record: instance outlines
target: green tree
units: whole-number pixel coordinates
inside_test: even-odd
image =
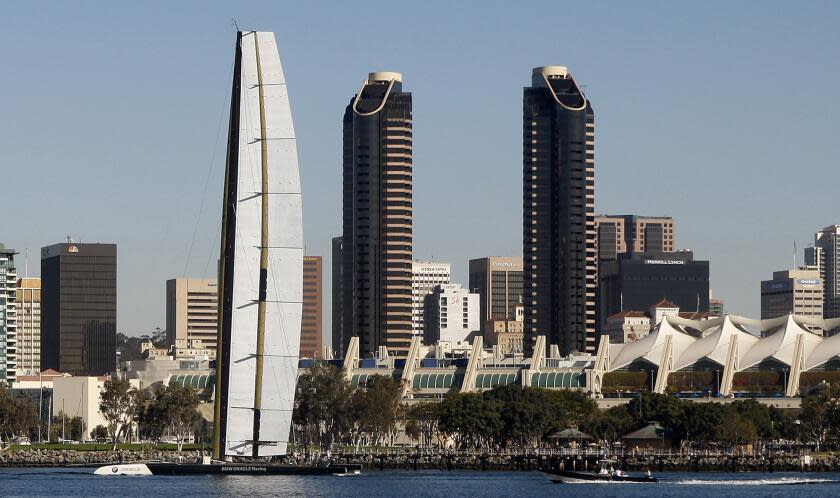
[[[107,439],[108,435],[108,429],[104,426],[100,424],[93,429],[90,434],[91,439],[98,441]]]
[[[659,422],[664,428],[670,430],[674,435],[675,439],[680,440],[685,436],[683,424],[686,402],[674,397],[663,394],[642,392],[640,396],[631,400],[628,404],[628,413],[638,421],[634,428],[639,428],[653,421]]]
[[[376,375],[371,378],[363,388],[356,390],[353,396],[352,411],[352,418],[360,423],[359,427],[370,443],[374,445],[386,442],[392,443],[396,432],[402,393],[400,384],[390,376]]]
[[[186,437],[201,418],[196,409],[200,403],[197,393],[192,387],[184,387],[177,385],[163,386],[150,403],[155,417],[158,424],[164,426],[169,433],[176,437],[178,451],[182,451],[183,445]]]
[[[609,443],[613,443],[617,441],[624,435],[632,431],[639,421],[631,416],[626,405],[619,405],[600,412],[596,412],[586,421],[582,427],[584,432],[588,433],[599,439],[605,440]]]
[[[718,435],[718,439],[723,442],[734,444],[743,444],[758,440],[758,432],[754,424],[736,411],[732,413],[730,417],[719,428]]]
[[[346,434],[350,426],[350,407],[353,390],[343,370],[326,363],[319,363],[308,369],[308,371],[300,376],[297,384],[293,417],[293,422],[296,429],[296,439],[298,443],[311,444],[318,444],[323,448],[329,448]]]
[[[5,440],[10,441],[19,436],[25,436],[33,438],[33,433],[37,435],[37,429],[40,423],[38,416],[37,409],[29,397],[22,395],[15,395],[0,384],[0,444]]]
[[[447,395],[440,404],[440,411],[439,430],[445,435],[452,438],[459,448],[486,448],[499,445],[503,429],[503,424],[501,415],[502,407],[502,402],[497,399],[486,398],[480,393],[460,393],[454,392]]]
[[[81,417],[71,417],[67,416],[62,411],[52,417],[49,438],[50,441],[56,441],[63,438],[74,441],[80,441],[84,438],[85,432],[84,422]]]
[[[139,416],[144,401],[142,393],[136,388],[131,386],[127,380],[107,380],[100,394],[100,400],[99,409],[108,425],[108,431],[113,440],[113,450],[116,450],[116,445],[120,439],[125,439],[130,432],[132,426]]]
[[[438,426],[440,415],[440,405],[435,402],[422,402],[409,407],[407,411],[407,418],[408,420],[406,428],[408,433],[408,424],[411,423],[413,427],[416,427],[416,437],[411,437],[420,441],[421,445],[425,447],[431,446],[434,438],[438,433]]]
[[[840,383],[822,383],[802,398],[800,419],[802,423],[802,429],[805,434],[816,442],[817,447],[827,439],[830,434],[837,434],[840,429]]]
[[[779,409],[759,403],[755,400],[741,400],[734,402],[731,406],[735,412],[751,422],[754,426],[760,439],[768,440],[778,438],[779,432],[776,427],[776,422],[781,418],[778,413]]]

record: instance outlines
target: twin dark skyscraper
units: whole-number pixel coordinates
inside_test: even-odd
[[[341,355],[354,335],[359,337],[361,357],[368,357],[386,347],[390,355],[405,356],[411,343],[413,215],[412,184],[412,94],[403,90],[402,75],[394,72],[372,72],[346,108],[343,123],[343,235],[333,240],[333,349]],[[547,66],[533,69],[531,86],[523,88],[523,248],[524,280],[523,292],[525,345],[530,348],[536,336],[544,335],[563,352],[595,350],[597,265],[594,202],[594,114],[591,104],[565,66]]]

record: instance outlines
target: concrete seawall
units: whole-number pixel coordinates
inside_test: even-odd
[[[334,454],[331,459],[337,463],[359,463],[369,470],[430,470],[530,471],[548,467],[583,470],[596,468],[598,457],[567,457],[534,455],[460,454],[456,455],[436,454]],[[781,472],[802,471],[807,472],[840,471],[840,454],[814,455],[808,463],[799,456],[730,456],[726,455],[706,456],[638,456],[616,457],[617,467],[630,471],[643,471],[649,469],[654,472],[680,471],[685,472]],[[149,450],[94,451],[32,449],[0,452],[0,467],[94,466],[118,462],[135,462],[152,460],[175,462],[195,462],[201,459],[201,451]],[[287,463],[306,464],[303,459],[295,460],[288,458]]]

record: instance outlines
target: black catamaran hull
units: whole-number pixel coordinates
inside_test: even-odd
[[[106,466],[100,467],[95,473],[99,475],[223,475],[356,475],[361,472],[361,464],[335,464],[327,466],[311,466],[273,465],[242,463],[187,464],[169,463],[137,463]]]
[[[361,465],[331,465],[326,467],[308,466],[278,465],[243,464],[212,464],[208,465],[198,464],[172,464],[161,463],[157,464],[146,464],[154,475],[193,475],[216,474],[239,475],[334,475],[339,474],[343,475],[361,472]]]

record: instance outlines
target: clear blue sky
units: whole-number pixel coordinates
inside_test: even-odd
[[[596,111],[596,199],[598,212],[675,216],[678,245],[711,262],[712,287],[733,313],[758,314],[760,280],[791,266],[793,241],[804,248],[818,227],[840,222],[838,152],[840,4],[828,2],[532,2],[104,2],[11,2],[3,6],[0,144],[3,210],[0,240],[21,252],[30,251],[29,276],[39,274],[39,248],[71,236],[86,242],[116,242],[119,250],[118,329],[134,335],[164,326],[164,281],[171,277],[214,275],[217,255],[226,119],[234,36],[232,16],[244,27],[276,32],[287,76],[300,150],[308,254],[325,255],[325,290],[328,295],[330,238],[341,231],[341,118],[345,105],[370,70],[402,71],[406,90],[414,93],[415,159],[415,258],[452,262],[456,280],[466,285],[468,258],[521,253],[521,99],[534,65],[566,64],[586,89]],[[325,304],[325,330],[329,329],[329,298]]]

